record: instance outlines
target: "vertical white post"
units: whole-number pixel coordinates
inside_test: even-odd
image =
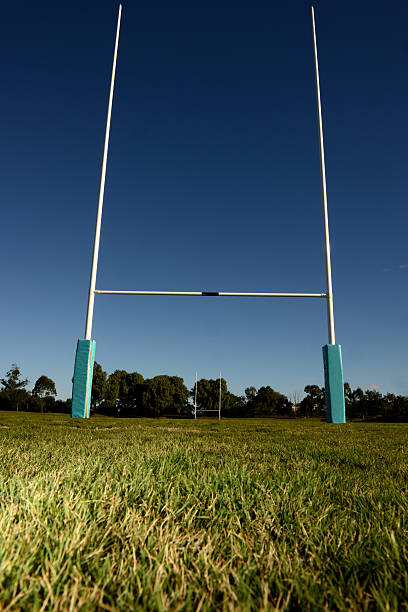
[[[95,292],[99,247],[103,202],[104,194],[106,171],[108,149],[110,128],[112,105],[114,89],[117,55],[119,39],[122,5],[119,5],[119,9],[115,45],[111,81],[107,116],[105,136],[100,185],[98,206],[95,230],[93,256],[90,280],[86,324],[85,335],[85,339],[91,340]]]
[[[197,416],[197,373],[196,371],[195,380],[195,388],[194,405],[194,417],[196,420]]]
[[[325,162],[323,136],[321,102],[320,89],[318,61],[314,10],[313,5],[311,8],[313,32],[315,65],[316,87],[319,134],[321,177],[322,203],[323,213],[325,251],[326,275],[327,313],[328,321],[328,344],[335,344],[335,335],[334,322],[333,303],[332,280],[331,270],[330,245],[327,200]]]
[[[220,371],[219,394],[219,403],[218,418],[220,421],[221,417],[221,371]]]

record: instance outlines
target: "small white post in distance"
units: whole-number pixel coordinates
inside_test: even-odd
[[[90,279],[85,334],[85,339],[91,340],[95,291],[98,261],[101,226],[105,181],[109,139],[112,107],[114,88],[118,47],[122,9],[122,5],[119,5],[115,45],[108,107],[105,135],[100,184],[98,206],[95,229],[93,255]]]
[[[194,418],[197,419],[197,383],[198,385],[197,378],[197,373],[196,371],[195,378],[195,384],[194,403]]]
[[[326,275],[326,294],[327,306],[328,328],[328,343],[335,345],[335,339],[332,282],[330,248],[330,242],[328,216],[326,181],[325,161],[323,135],[320,84],[315,23],[314,8],[312,5],[311,9],[312,19],[314,50],[316,89],[319,137],[320,158],[321,180],[322,202],[324,232],[325,253]]]
[[[220,370],[219,387],[219,405],[218,416],[218,420],[221,420],[221,372]]]

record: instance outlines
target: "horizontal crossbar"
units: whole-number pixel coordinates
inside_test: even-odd
[[[130,295],[152,295],[175,296],[206,296],[229,297],[259,297],[263,298],[272,297],[280,297],[284,298],[288,297],[309,298],[327,298],[327,293],[280,293],[258,292],[224,292],[194,291],[128,291],[106,290],[95,290],[94,293],[97,294]]]

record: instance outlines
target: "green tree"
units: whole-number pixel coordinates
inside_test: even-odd
[[[395,410],[397,397],[392,393],[387,393],[383,398],[383,415],[387,417],[392,416],[397,416]]]
[[[297,416],[310,417],[312,416],[315,408],[315,404],[313,400],[310,395],[306,395],[302,400],[299,405],[299,408],[296,414]]]
[[[101,404],[105,400],[106,396],[107,388],[107,375],[99,363],[95,362],[94,367],[92,384],[91,403],[91,411],[94,412]]]
[[[57,395],[55,384],[53,380],[42,374],[37,380],[32,391],[32,395],[40,397],[55,396]]]
[[[366,398],[363,390],[359,387],[352,392],[352,409],[353,415],[358,416],[363,419],[367,416],[367,411]]]
[[[289,404],[287,398],[267,385],[259,388],[253,401],[254,403],[254,417],[269,417],[282,412],[281,412],[285,406]]]
[[[228,392],[228,401],[226,407],[222,409],[222,415],[228,417],[239,418],[243,418],[249,416],[247,409],[247,404],[245,396],[237,396],[230,392]]]
[[[408,416],[408,397],[406,396],[397,395],[395,398],[393,406],[393,415],[398,416],[396,417],[406,419]]]
[[[142,398],[144,378],[140,373],[137,372],[127,373],[126,381],[127,387],[127,395],[122,401],[122,409],[126,412],[128,416],[137,416],[142,411]]]
[[[383,398],[382,394],[375,390],[367,390],[365,394],[366,398],[366,416],[373,417],[379,416],[383,411]]]
[[[143,389],[143,376],[137,372],[133,372],[129,373],[124,370],[116,370],[110,375],[107,380],[105,395],[105,402],[108,408],[117,415],[122,415],[135,416],[140,413],[143,413],[142,399]]]
[[[302,401],[300,407],[302,412],[305,416],[320,415],[324,415],[325,401],[325,391],[324,387],[321,388],[317,385],[308,385],[304,387],[304,391],[307,395]]]
[[[106,399],[108,406],[120,412],[120,408],[119,404],[127,395],[128,390],[126,382],[127,372],[124,370],[116,370],[111,374],[110,374],[107,380]]]
[[[214,407],[213,388],[210,380],[203,378],[197,381],[196,393],[197,411],[204,410],[208,410],[215,409]],[[190,394],[194,399],[195,395],[195,388],[190,390]]]
[[[245,392],[246,400],[249,402],[255,398],[257,393],[256,387],[252,386],[247,388],[246,387]]]
[[[219,407],[220,393],[220,379],[200,379],[197,383],[197,412],[212,411],[218,411]],[[231,395],[228,391],[225,379],[221,378],[221,413],[228,413],[230,407]],[[194,399],[194,386],[190,392],[190,396]]]
[[[25,388],[30,380],[21,378],[21,370],[17,364],[12,364],[10,370],[6,373],[5,378],[0,379],[0,382],[3,387],[1,402],[5,409],[18,410],[24,405],[26,405],[30,397]]]
[[[150,379],[146,379],[143,384],[142,403],[144,410],[155,416],[168,415],[181,415],[186,409],[188,397],[188,391],[184,384],[183,378],[174,376],[160,375]]]
[[[184,384],[183,378],[175,376],[170,376],[170,380],[172,388],[172,408],[171,413],[179,415],[187,413],[187,405],[189,394],[187,387]]]
[[[255,412],[255,404],[257,391],[255,387],[253,386],[252,386],[245,388],[246,406],[247,415],[253,417]]]
[[[12,364],[11,368],[6,374],[6,378],[0,379],[0,383],[2,384],[5,391],[14,391],[20,389],[25,388],[30,381],[27,379],[21,379],[21,370],[17,364]]]
[[[33,398],[37,398],[37,402],[40,408],[41,414],[48,409],[48,411],[52,411],[53,403],[55,402],[56,390],[54,381],[46,376],[42,374],[37,380],[35,384],[32,392]]]
[[[346,414],[348,417],[350,413],[352,408],[353,396],[351,388],[348,382],[344,382],[344,388],[345,408]]]

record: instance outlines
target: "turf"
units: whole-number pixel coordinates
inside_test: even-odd
[[[18,610],[292,610],[408,610],[407,475],[408,425],[352,423],[340,426],[305,420],[202,420],[198,421],[94,418],[85,422],[62,415],[17,414],[2,412],[0,416],[0,609]]]

